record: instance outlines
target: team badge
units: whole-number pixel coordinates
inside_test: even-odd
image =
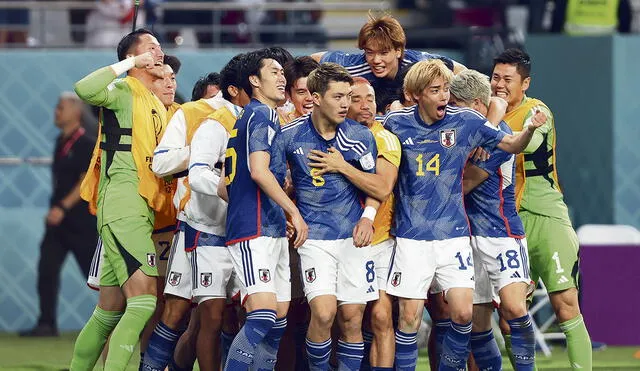
[[[270,281],[271,280],[270,273],[269,269],[259,269],[259,277],[261,281],[266,283]]]
[[[401,272],[394,272],[391,281],[391,285],[395,287],[399,286],[401,282]]]
[[[177,272],[171,271],[168,278],[168,283],[172,286],[176,286],[180,283],[181,277],[182,274]]]
[[[156,254],[154,253],[147,253],[147,262],[150,267],[155,267],[156,265]]]
[[[363,170],[370,170],[374,168],[375,166],[375,160],[374,160],[371,152],[368,152],[368,153],[362,156],[359,161],[361,166]]]
[[[200,276],[200,282],[201,286],[205,287],[209,287],[212,283],[212,273],[208,272],[210,273],[201,273]]]
[[[305,271],[305,278],[308,283],[311,283],[315,281],[316,277],[316,275],[315,268],[311,268],[306,270]]]
[[[450,129],[448,130],[441,130],[440,133],[440,141],[441,145],[445,148],[450,148],[454,146],[456,141],[456,130],[454,129]]]

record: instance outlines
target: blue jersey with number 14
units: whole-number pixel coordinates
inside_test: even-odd
[[[390,113],[385,119],[384,126],[398,137],[402,145],[402,156],[395,193],[396,197],[395,228],[394,234],[398,237],[416,240],[442,240],[471,235],[463,204],[462,173],[471,150],[481,145],[491,149],[499,143],[505,134],[474,110],[447,106],[444,118],[429,125],[420,118],[417,105],[406,109]]]
[[[282,186],[286,173],[286,165],[282,148],[278,143],[280,139],[280,126],[277,112],[253,98],[240,114],[231,133],[227,148],[225,162],[225,170],[229,202],[226,223],[226,236],[228,245],[262,236],[275,237],[284,237],[286,233],[286,221],[283,209],[269,198],[252,179],[249,158],[251,152],[264,151],[270,154],[270,170]]]

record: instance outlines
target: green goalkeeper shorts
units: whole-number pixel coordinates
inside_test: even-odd
[[[578,287],[579,261],[578,257],[579,243],[577,236],[572,226],[561,220],[524,211],[518,213],[525,227],[530,262],[531,278],[536,282],[541,278],[549,293],[561,291],[571,288]]]
[[[158,277],[156,250],[151,236],[153,231],[153,223],[145,216],[132,216],[119,219],[102,226],[100,233],[103,242],[104,258],[100,282],[100,286],[122,286],[135,271],[139,269],[148,276]]]

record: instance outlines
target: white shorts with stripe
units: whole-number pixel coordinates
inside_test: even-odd
[[[469,236],[444,240],[428,241],[396,238],[396,247],[393,254],[389,278],[387,285],[387,293],[400,298],[421,299],[426,299],[433,282],[435,290],[444,291],[453,288],[475,288],[472,251]]]
[[[489,237],[473,236],[471,240],[476,280],[476,288],[474,292],[474,304],[479,304],[495,302],[499,304],[499,291],[504,287],[512,283],[521,282],[529,284],[529,291],[534,289],[530,276],[527,243],[526,238],[498,237]]]
[[[364,304],[370,301],[377,300],[379,296],[373,252],[370,246],[359,248],[355,247],[351,238],[336,240],[307,240],[298,250],[300,257],[305,292],[308,302],[321,295],[334,295],[341,304],[351,303]]]
[[[372,254],[372,259],[375,263],[375,273],[377,278],[378,288],[379,290],[386,291],[390,268],[392,254],[396,244],[395,238],[390,238],[370,247]]]
[[[243,303],[247,295],[263,292],[270,292],[276,294],[278,302],[287,302],[291,300],[291,287],[288,242],[285,237],[277,238],[262,236],[256,238],[236,243],[229,246],[234,268],[242,284],[241,296]]]

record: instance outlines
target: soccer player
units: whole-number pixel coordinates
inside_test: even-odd
[[[378,197],[383,202],[379,208],[373,223],[374,231],[371,248],[371,257],[374,262],[379,292],[379,299],[371,303],[367,309],[371,322],[364,325],[365,356],[363,366],[370,364],[375,369],[389,369],[393,367],[395,343],[392,316],[392,302],[386,291],[389,264],[395,241],[390,232],[393,213],[393,198],[392,191],[396,181],[401,153],[400,144],[396,136],[387,131],[375,117],[376,109],[375,93],[370,83],[362,77],[355,77],[352,89],[352,95],[347,117],[369,128],[374,136],[378,153],[375,174],[367,174],[348,164],[335,150],[327,154],[321,153],[310,157],[314,162],[313,164],[321,167],[317,175],[323,175],[328,172],[337,172],[343,175],[358,188],[373,197]]]
[[[105,364],[106,370],[125,370],[144,325],[153,313],[156,305],[157,275],[155,248],[151,236],[153,229],[153,211],[161,211],[170,201],[170,195],[150,170],[150,162],[155,144],[166,123],[166,109],[152,91],[153,81],[163,77],[162,64],[164,55],[157,40],[150,31],[140,29],[125,36],[118,45],[118,62],[95,71],[75,84],[76,94],[89,103],[103,107],[101,170],[98,201],[98,227],[106,257],[100,284],[106,298],[126,297],[126,307],[120,307],[120,301],[112,308],[102,308],[100,302],[77,339],[71,366],[72,371],[92,369],[107,338],[111,334],[110,348]],[[118,76],[127,72],[127,78],[115,80]]]
[[[451,326],[444,340],[440,370],[451,370],[463,367],[468,357],[468,345],[471,329],[472,303],[474,287],[471,248],[469,242],[469,227],[464,210],[462,188],[462,172],[470,152],[477,146],[497,147],[511,153],[521,151],[529,142],[537,124],[532,122],[519,136],[509,135],[499,130],[478,113],[470,109],[447,107],[449,99],[449,85],[453,75],[441,60],[418,61],[406,75],[404,88],[418,104],[415,106],[391,113],[386,117],[384,127],[396,135],[402,144],[402,156],[396,189],[395,230],[397,245],[392,261],[386,293],[399,297],[399,321],[396,333],[396,367],[400,370],[415,370],[417,355],[416,334],[421,321],[424,303],[433,279],[445,293],[451,312]]]
[[[226,207],[222,208],[217,196],[204,196],[201,191],[193,200],[194,193],[190,187],[185,187],[182,198],[174,200],[181,211],[180,217],[182,221],[171,254],[167,277],[167,284],[164,292],[168,302],[161,319],[150,342],[150,351],[145,354],[144,363],[146,369],[164,369],[169,362],[178,338],[180,322],[191,306],[192,296],[199,302],[206,303],[209,299],[220,296],[218,291],[211,293],[220,283],[219,275],[213,276],[214,268],[211,263],[211,256],[207,259],[209,248],[217,245],[206,245],[216,241],[215,234],[219,239],[224,238],[224,223],[218,219],[226,216]],[[219,107],[212,115],[220,122],[224,122],[227,128],[231,126],[244,104],[249,103],[246,94],[239,87],[240,68],[243,60],[243,55],[232,59],[221,71],[222,97],[215,98],[215,105]],[[191,143],[200,124],[187,120],[185,132],[176,130],[172,132],[174,137],[164,139],[169,132],[165,133],[162,141],[176,147],[186,142],[189,150],[189,159],[191,163]],[[168,171],[181,172],[181,151],[177,148],[170,152],[176,159],[166,155],[163,159],[172,164]],[[194,337],[193,341],[183,341],[187,344],[196,344],[196,336],[214,335],[214,331],[208,331],[211,322],[203,323],[206,333],[196,328],[184,333]],[[198,251],[207,251],[200,256],[195,250],[198,243],[194,230],[197,229],[212,238],[202,240],[205,247]],[[197,290],[200,278],[192,279],[198,271],[212,274],[208,278],[208,285]],[[210,367],[215,362],[207,358],[215,355],[211,352],[202,356],[203,362]],[[214,338],[209,337],[197,343],[213,348]],[[186,357],[177,356],[175,362],[180,366],[185,366]],[[178,126],[182,121],[173,121],[169,123]],[[212,286],[212,278],[216,278],[216,286]],[[207,302],[204,310],[212,309]],[[180,138],[178,132],[188,136]],[[224,283],[228,282],[229,277],[225,277]]]
[[[293,105],[294,109],[281,119],[288,123],[301,116],[311,113],[313,109],[313,99],[307,87],[307,82],[308,76],[313,70],[319,66],[318,62],[308,56],[296,57],[292,62],[284,66],[285,77],[287,81],[286,88],[286,95],[289,102]]]
[[[474,293],[473,323],[471,337],[471,349],[479,369],[499,369],[502,364],[502,357],[494,338],[491,325],[494,297],[498,293],[501,313],[510,325],[516,358],[515,370],[534,370],[535,340],[531,319],[527,313],[526,295],[533,290],[529,273],[527,245],[524,228],[515,208],[515,156],[495,148],[487,161],[468,162],[464,171],[463,184],[465,195],[465,208],[470,222],[476,287]],[[487,117],[491,96],[491,88],[488,77],[474,70],[465,70],[454,77],[450,87],[451,91],[450,105],[472,108]],[[503,122],[499,122],[500,130],[511,134],[511,129]],[[540,113],[535,119],[545,120],[544,114]],[[506,101],[503,105],[506,111]]]
[[[253,98],[239,116],[228,143],[224,168],[229,202],[226,227],[226,243],[231,251],[234,267],[242,282],[243,290],[243,301],[247,312],[245,324],[232,343],[225,366],[226,370],[273,369],[280,339],[286,327],[286,316],[291,293],[288,248],[286,239],[285,212],[291,216],[291,222],[296,231],[295,247],[299,247],[306,239],[308,229],[298,209],[282,189],[286,170],[284,154],[278,142],[280,138],[280,123],[275,109],[278,103],[284,100],[286,82],[281,65],[263,50],[248,54],[242,69],[243,75],[242,88]]]
[[[307,79],[307,85],[313,97],[314,107],[310,116],[305,116],[284,127],[282,131],[284,148],[291,171],[296,201],[309,227],[309,238],[299,250],[304,280],[304,288],[311,310],[311,318],[306,341],[310,370],[327,370],[331,348],[331,328],[336,315],[341,334],[337,349],[339,369],[358,370],[362,361],[364,346],[361,329],[365,304],[378,298],[375,265],[368,247],[373,233],[373,221],[379,202],[367,198],[365,212],[360,192],[345,176],[338,174],[317,175],[320,169],[310,165],[308,156],[314,151],[325,152],[332,148],[360,169],[369,172],[375,172],[376,147],[372,133],[364,126],[346,118],[350,101],[352,78],[344,68],[334,63],[325,63],[312,72]]]
[[[525,96],[530,84],[531,59],[528,54],[517,49],[508,49],[494,59],[494,66],[491,78],[491,85],[493,94],[506,100],[508,105],[505,121],[514,132],[519,132],[529,123],[534,112],[539,111],[546,113],[547,120],[534,134],[533,138],[522,154],[516,157],[516,206],[523,223],[527,235],[532,279],[544,281],[553,308],[562,330],[566,336],[569,360],[573,369],[590,369],[592,365],[592,351],[590,338],[581,314],[578,301],[578,256],[579,242],[572,226],[559,184],[556,163],[556,136],[553,116],[549,108],[540,100]],[[502,331],[509,332],[503,326]]]
[[[466,67],[446,57],[429,53],[406,49],[406,38],[403,28],[396,19],[388,15],[377,18],[371,15],[368,20],[361,28],[358,37],[358,46],[363,52],[359,54],[350,54],[339,51],[321,52],[313,54],[313,58],[320,62],[333,62],[344,66],[352,76],[361,76],[370,81],[380,98],[387,95],[386,92],[394,93],[397,89],[403,85],[403,81],[397,77],[402,67],[421,60],[441,59],[455,74]],[[386,107],[386,102],[377,99],[377,106],[381,108]]]
[[[199,78],[194,85],[192,91],[191,101],[196,101],[200,99],[207,99],[212,98],[218,94],[221,90],[220,85],[220,74],[216,72],[212,72],[204,76]]]

